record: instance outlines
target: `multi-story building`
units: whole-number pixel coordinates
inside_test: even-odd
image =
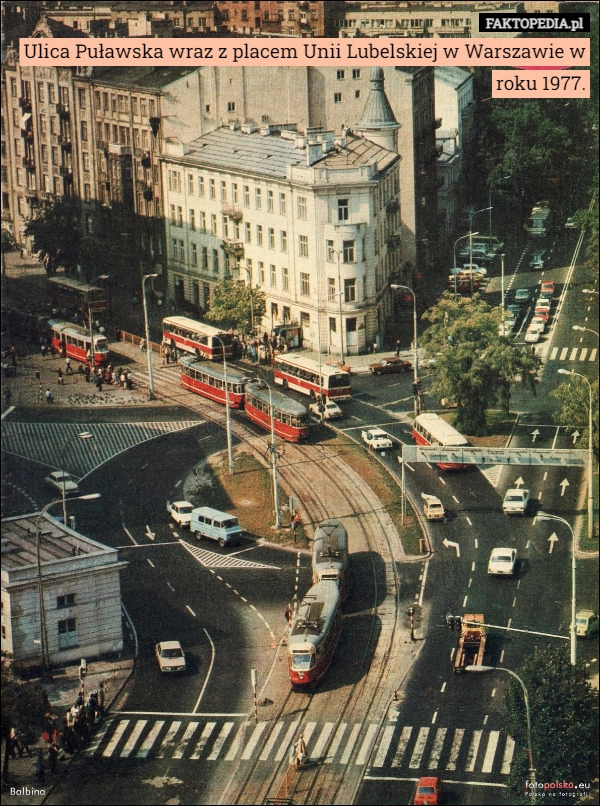
[[[341,21],[344,17],[345,2],[320,2],[313,0],[306,2],[267,0],[218,0],[215,4],[218,9],[221,27],[227,31],[250,35],[262,34],[301,37],[324,37],[336,36]]]
[[[340,332],[349,354],[363,351],[375,338],[384,336],[390,296],[387,283],[399,272],[401,235],[397,150],[394,146],[397,127],[385,98],[380,68],[375,68],[371,101],[367,101],[361,127],[372,139],[346,132],[337,139],[332,132],[316,127],[301,135],[293,124],[261,127],[232,125],[218,129],[187,144],[165,141],[163,181],[168,222],[167,248],[168,254],[169,296],[180,306],[185,299],[204,311],[210,304],[211,287],[222,277],[235,275],[266,292],[267,318],[270,327],[288,323],[302,326],[304,347],[340,350]]]

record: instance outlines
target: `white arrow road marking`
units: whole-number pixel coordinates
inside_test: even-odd
[[[566,478],[560,483],[561,489],[561,497],[563,497],[566,489],[569,485],[570,486],[568,481]]]
[[[540,433],[541,432],[537,429],[536,429],[532,432],[531,431],[532,437],[532,442],[536,442],[536,438]]]
[[[524,483],[522,477],[519,477],[514,483],[515,488],[519,489]]]
[[[447,548],[454,547],[456,550],[456,556],[460,558],[460,548],[458,543],[457,542],[449,541],[445,538],[443,541],[443,545]]]
[[[573,445],[575,445],[577,440],[579,437],[580,436],[580,432],[576,430],[573,434]]]
[[[148,539],[153,540],[155,539],[155,533],[151,531],[149,526],[147,524],[146,526],[146,530],[145,534]]]
[[[548,540],[550,544],[549,550],[549,554],[553,553],[553,548],[554,544],[559,540],[555,532],[548,539]]]

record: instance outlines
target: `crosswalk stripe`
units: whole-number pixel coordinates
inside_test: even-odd
[[[173,759],[181,759],[190,741],[199,724],[199,723],[193,721],[189,723],[179,744],[173,755]]]
[[[245,727],[242,723],[239,728],[230,747],[228,752],[225,757],[225,761],[231,761],[235,759],[237,755],[238,751],[242,744],[244,738],[245,732]]]
[[[425,747],[430,730],[430,727],[422,727],[419,731],[411,759],[410,758],[409,767],[411,769],[416,769],[420,766]]]
[[[263,722],[256,725],[251,737],[246,746],[241,756],[242,760],[246,760],[250,759],[262,734],[267,726],[267,723]]]
[[[234,722],[225,722],[216,740],[211,753],[208,757],[208,761],[216,761],[227,737],[231,731],[234,725]]]
[[[147,720],[137,720],[133,730],[120,754],[120,758],[128,758],[132,752],[147,723]]]
[[[565,360],[566,357],[568,352],[568,348],[566,347],[561,350],[560,359],[561,361]]]
[[[511,769],[511,765],[515,747],[515,742],[512,737],[508,736],[506,742],[503,758],[501,770],[501,774],[507,775],[510,774]]]
[[[590,359],[589,357],[590,362],[594,362],[596,360],[597,352],[597,348],[593,348],[590,354]]]
[[[445,739],[447,728],[439,728],[437,731],[428,765],[428,769],[437,769],[439,765],[439,761]]]
[[[483,732],[481,729],[473,732],[472,740],[468,752],[465,770],[469,772],[473,772],[475,768],[475,764],[479,746]]]
[[[181,721],[174,721],[169,728],[165,737],[162,742],[157,755],[158,758],[163,758],[167,749],[171,747],[173,743],[174,738],[178,731],[181,725]]]
[[[270,753],[271,753],[279,735],[284,726],[284,725],[281,721],[275,725],[263,750],[260,756],[259,760],[264,761],[268,760]]]
[[[147,757],[160,731],[164,725],[164,720],[159,720],[154,725],[141,746],[136,755],[139,758],[143,758]]]
[[[325,758],[325,763],[332,763],[334,759],[336,753],[341,743],[342,739],[347,727],[347,723],[341,723],[338,727],[333,740],[330,746],[328,755],[326,759]]]
[[[190,758],[196,760],[194,759],[199,759],[201,753],[207,743],[209,738],[217,723],[213,721],[209,721],[205,726],[193,752]]]
[[[464,736],[465,730],[463,729],[455,729],[454,736],[446,769],[453,771],[456,770],[456,764]]]
[[[482,767],[482,773],[491,773],[492,771],[493,763],[499,739],[500,733],[499,731],[491,731],[489,737],[485,755]]]
[[[569,358],[570,361],[574,361],[575,359],[579,348],[573,348],[571,351]]]
[[[323,753],[330,735],[336,723],[331,722],[327,722],[324,726],[317,742],[311,751],[310,756],[311,758],[320,759]]]
[[[582,348],[579,358],[580,361],[584,361],[586,357],[588,350],[588,348]]]
[[[378,724],[370,724],[356,760],[354,764],[360,765],[364,765],[368,760],[372,745],[377,733],[378,728]]]
[[[378,768],[383,767],[395,729],[395,725],[389,725],[384,730],[383,736],[373,763],[373,766]]]
[[[554,347],[551,352],[549,359],[549,360],[553,360],[555,359],[558,352],[558,347]]]
[[[359,733],[361,726],[360,724],[355,724],[353,727],[349,738],[344,751],[340,760],[340,764],[347,764],[351,755]]]
[[[412,733],[412,727],[408,726],[405,726],[402,731],[399,743],[391,765],[393,767],[397,767],[401,766],[402,760],[406,751],[409,739]]]
[[[113,726],[115,719],[111,717],[105,724],[96,735],[90,744],[85,753],[92,756],[96,751],[109,730]]]
[[[112,754],[126,729],[129,724],[130,720],[121,720],[117,726],[115,730],[111,739],[105,748],[102,755],[105,757],[110,757]]]
[[[299,720],[296,720],[290,724],[286,733],[283,741],[275,756],[275,761],[281,761],[281,760],[286,752],[289,745],[299,725]]]

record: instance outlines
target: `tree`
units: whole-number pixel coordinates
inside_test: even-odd
[[[39,736],[43,730],[48,729],[51,708],[47,694],[44,688],[37,683],[22,683],[15,679],[7,660],[3,658],[2,662],[0,683],[1,693],[0,730],[5,747],[2,769],[3,778],[7,775],[10,755],[10,733],[12,728],[19,732],[35,736]]]
[[[556,422],[567,427],[567,431],[581,430],[581,443],[588,443],[589,409],[590,400],[588,384],[583,378],[573,375],[570,381],[563,383],[549,394],[561,401],[561,408],[553,414]],[[592,397],[592,410],[593,448],[597,461],[599,457],[598,411],[599,389],[598,380],[591,383]]]
[[[256,289],[251,289],[242,282],[227,278],[218,282],[214,287],[209,309],[206,318],[215,325],[223,328],[236,330],[244,334],[251,333],[253,321],[258,328],[266,312],[266,301],[264,293]]]
[[[30,220],[27,225],[24,232],[25,236],[33,238],[33,249],[37,251],[40,261],[44,262],[48,277],[55,276],[59,266],[63,266],[68,277],[74,275],[79,261],[80,233],[78,223],[77,209],[74,201],[70,199],[61,199],[51,203],[42,214]]]
[[[1,250],[2,254],[16,250],[16,244],[15,239],[13,235],[10,231],[3,227],[1,230]]]
[[[544,782],[562,781],[579,783],[590,781],[598,777],[597,743],[599,715],[597,698],[589,682],[583,665],[572,666],[569,661],[569,647],[564,645],[556,648],[541,650],[536,648],[533,655],[529,655],[518,672],[528,693],[530,712],[532,752],[537,781]],[[526,714],[522,687],[512,678],[505,699],[508,715],[508,732],[517,744],[518,750],[513,759],[508,786],[516,793],[523,795],[524,782],[528,777]],[[527,797],[524,802],[532,803],[532,797]],[[582,790],[580,795],[589,794],[589,790]]]
[[[487,410],[499,402],[505,411],[509,410],[511,385],[520,378],[535,392],[536,378],[539,362],[537,358],[515,347],[511,337],[499,336],[498,329],[503,315],[500,308],[493,309],[476,294],[472,298],[464,297],[454,299],[453,295],[446,292],[437,304],[422,316],[430,325],[420,339],[428,357],[434,358],[436,365],[436,380],[432,388],[434,396],[450,398],[457,403],[456,428],[468,434],[481,435],[486,432]]]

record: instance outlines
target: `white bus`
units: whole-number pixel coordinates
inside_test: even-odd
[[[347,399],[351,398],[350,379],[349,373],[339,368],[323,363],[319,366],[319,362],[299,354],[295,355],[277,355],[275,360],[274,373],[275,383],[310,396],[314,401],[319,395],[336,400]]]

